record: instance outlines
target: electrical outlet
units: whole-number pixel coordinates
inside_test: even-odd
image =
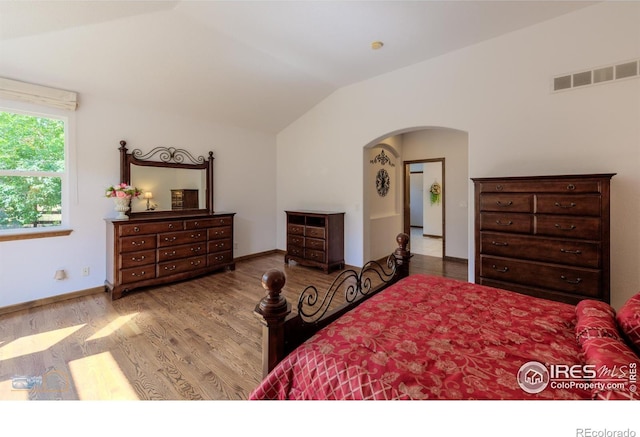
[[[83,267],[82,270],[82,276],[89,276],[90,274],[90,268],[88,267]]]

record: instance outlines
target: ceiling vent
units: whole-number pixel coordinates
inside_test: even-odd
[[[635,78],[640,77],[640,59],[622,63],[574,73],[553,77],[552,90],[554,92],[583,87],[591,85],[614,81],[631,78]]]

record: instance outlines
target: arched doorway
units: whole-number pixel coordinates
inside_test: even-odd
[[[443,170],[446,174],[447,184],[441,200],[443,205],[443,258],[467,260],[469,255],[470,221],[469,212],[470,186],[468,170],[468,133],[460,130],[438,127],[415,127],[393,132],[389,136],[378,138],[364,147],[363,216],[363,252],[365,260],[378,259],[394,249],[393,242],[397,233],[405,231],[404,193],[407,182],[403,169],[405,162],[413,162],[443,159]],[[384,143],[394,154],[396,168],[389,190],[392,199],[386,199],[388,208],[382,213],[373,203],[377,201],[375,187],[375,174],[372,170],[370,160],[380,150],[376,148]]]

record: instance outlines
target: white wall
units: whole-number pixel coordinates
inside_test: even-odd
[[[280,133],[277,138],[278,164],[277,186],[279,211],[292,207],[336,208],[346,211],[346,263],[357,265],[363,262],[363,183],[362,148],[388,136],[421,126],[440,126],[466,131],[469,135],[469,177],[618,172],[612,183],[611,228],[612,304],[617,307],[640,288],[640,171],[640,80],[636,78],[559,93],[550,93],[550,83],[554,76],[640,57],[640,4],[633,2],[605,2],[550,21],[339,90]],[[278,220],[277,247],[285,248],[284,220]],[[473,279],[473,240],[469,237],[467,251],[470,264],[470,279]],[[469,228],[473,222],[473,203],[469,195]]]
[[[423,235],[443,237],[442,229],[443,225],[443,200],[444,196],[441,194],[439,202],[431,204],[431,187],[434,183],[438,183],[444,190],[443,176],[442,174],[443,166],[441,162],[428,162],[423,165],[424,170],[422,181],[423,185],[422,189],[423,199],[422,205],[423,211]]]
[[[425,224],[424,221],[424,200],[425,192],[423,172],[423,164],[411,164],[410,169],[409,188],[410,198],[409,202],[410,206],[410,226],[423,228]]]
[[[399,232],[395,231],[402,223],[401,205],[402,191],[402,165],[399,157],[402,144],[402,137],[386,138],[382,143],[370,148],[365,149],[364,169],[365,177],[363,198],[368,199],[364,203],[364,212],[369,216],[366,244],[365,250],[368,255],[367,259],[380,259],[389,255],[397,245],[394,237]],[[376,184],[377,173],[383,169],[387,171],[390,181],[390,186],[388,192],[385,196],[380,196],[377,191]],[[387,160],[375,159],[384,151]]]
[[[71,83],[64,87],[79,92],[80,104],[76,114],[77,197],[71,206],[71,226],[74,232],[65,237],[0,242],[0,307],[16,304],[104,285],[106,258],[105,217],[114,217],[113,202],[104,197],[104,188],[119,181],[119,141],[125,138],[130,148],[140,148],[147,151],[156,146],[170,146],[187,149],[195,155],[206,155],[210,149],[214,152],[215,210],[235,212],[235,257],[270,250],[275,247],[275,136],[218,125],[213,121],[203,121],[180,117],[179,107],[174,114],[158,112],[151,108],[136,108],[108,101],[108,96],[94,95],[92,89],[74,89]],[[68,280],[58,281],[53,280],[54,271],[61,268],[67,270]],[[85,277],[80,274],[84,266],[90,267],[90,275]],[[36,76],[31,81],[39,81]]]

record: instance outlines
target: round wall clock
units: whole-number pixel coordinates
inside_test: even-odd
[[[376,176],[376,189],[379,195],[383,197],[387,195],[390,187],[390,178],[388,172],[384,169],[380,169]]]

